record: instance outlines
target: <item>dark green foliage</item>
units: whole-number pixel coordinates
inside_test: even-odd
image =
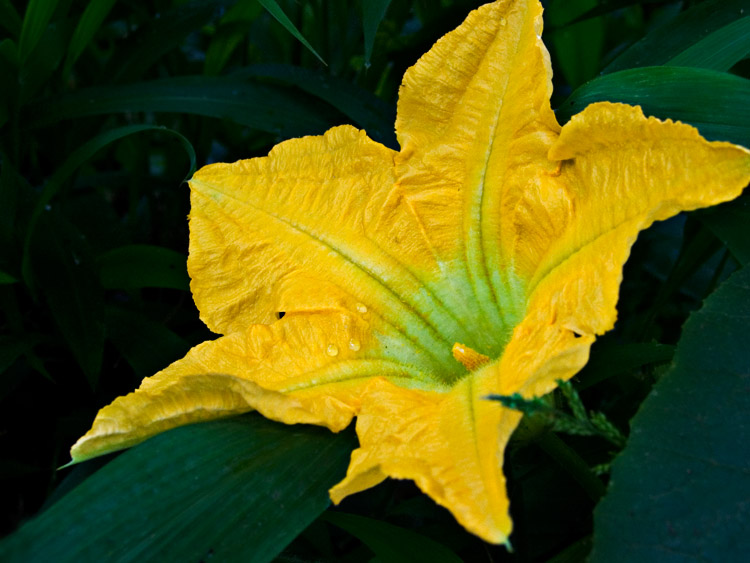
[[[660,561],[742,561],[750,548],[747,527],[750,510],[747,502],[750,489],[750,433],[748,380],[750,376],[747,323],[750,313],[750,270],[746,266],[727,280],[686,323],[672,368],[656,385],[632,421],[630,444],[613,465],[610,491],[595,512],[593,563],[614,563],[644,560],[655,561],[655,553],[661,553]]]
[[[0,559],[33,560],[192,560],[331,561],[406,560],[583,561],[591,548],[601,561],[665,528],[624,531],[629,508],[676,475],[691,491],[669,490],[668,503],[682,514],[669,539],[718,560],[730,560],[729,544],[709,530],[692,544],[690,526],[704,526],[703,517],[734,506],[725,496],[745,483],[711,465],[747,421],[747,411],[729,378],[747,358],[747,336],[740,317],[747,276],[724,280],[750,257],[748,197],[658,225],[641,235],[626,266],[616,329],[593,345],[590,364],[564,389],[534,402],[504,398],[529,412],[505,458],[514,524],[513,552],[481,543],[408,482],[388,481],[327,511],[326,489],[340,478],[353,443],[351,434],[335,436],[319,429],[281,427],[254,416],[174,430],[114,459],[61,470],[72,442],[87,430],[97,410],[211,336],[200,320],[190,297],[186,267],[189,201],[185,180],[198,165],[265,155],[276,142],[348,122],[365,130],[375,140],[398,149],[393,128],[402,73],[442,35],[458,25],[481,0],[346,1],[342,0],[159,0],[150,3],[76,0],[0,1],[0,493]],[[545,37],[554,67],[554,106],[561,124],[594,100],[639,103],[648,115],[686,120],[710,138],[750,145],[750,0],[548,0]],[[694,459],[650,451],[656,442],[690,431],[677,445],[693,445]],[[652,536],[629,561],[663,561],[665,536]],[[641,434],[622,450],[629,423],[656,383],[660,388],[634,420]],[[681,341],[682,324],[719,287],[704,310],[693,318]],[[631,475],[627,464],[650,472],[668,468],[668,474]],[[615,478],[611,497],[604,495],[612,466]],[[698,367],[707,360],[711,378],[700,377]],[[677,349],[676,366],[659,382]],[[664,455],[658,462],[643,462],[646,456]],[[653,506],[653,519],[667,517]],[[603,497],[594,523],[593,507]]]
[[[7,562],[46,562],[53,553],[55,562],[99,561],[144,561],[181,562],[213,557],[222,562],[269,561],[328,506],[327,489],[343,477],[355,439],[351,431],[334,436],[322,429],[302,425],[289,429],[253,414],[233,419],[183,427],[158,436],[124,453],[51,505],[42,516],[26,525],[0,547],[0,559]]]

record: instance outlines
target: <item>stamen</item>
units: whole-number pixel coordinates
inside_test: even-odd
[[[455,359],[463,365],[470,372],[490,362],[489,357],[480,353],[465,345],[456,342],[453,346],[452,353]]]

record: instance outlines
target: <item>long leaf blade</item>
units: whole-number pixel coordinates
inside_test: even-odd
[[[19,41],[19,57],[22,63],[25,62],[40,40],[41,40],[57,6],[58,0],[29,0],[22,25]]]
[[[696,126],[703,136],[711,140],[723,140],[750,146],[750,80],[729,74],[704,69],[675,67],[647,67],[623,71],[599,77],[578,88],[557,110],[558,120],[563,123],[591,103],[602,101],[620,102],[641,106],[646,114],[665,119],[670,117]]]
[[[263,562],[271,560],[330,504],[326,490],[343,476],[354,441],[350,432],[333,435],[323,429],[306,426],[288,427],[251,414],[241,417],[178,428],[158,436],[122,454],[0,544],[0,559],[7,562],[143,561],[177,562],[206,560]]]
[[[91,0],[81,16],[75,29],[69,45],[64,66],[63,74],[67,75],[73,65],[99,29],[102,23],[113,7],[116,0]]]
[[[621,54],[604,69],[604,74],[637,67],[664,65],[694,45],[718,30],[736,21],[747,17],[750,7],[747,0],[707,0],[682,13],[671,22],[652,31]]]
[[[377,30],[384,17],[392,0],[364,0],[362,3],[362,15],[364,39],[364,64],[366,68],[369,68]]]
[[[315,50],[300,32],[284,12],[275,0],[257,0],[283,27],[301,43],[324,65],[326,65],[326,63],[323,59]]]
[[[311,107],[310,100],[300,100],[300,96],[284,88],[225,78],[200,76],[173,78],[127,85],[92,88],[51,100],[44,101],[29,107],[26,123],[31,127],[40,126],[84,116],[139,111],[192,114],[224,119],[246,126],[288,137],[322,132],[334,124],[319,108]]]

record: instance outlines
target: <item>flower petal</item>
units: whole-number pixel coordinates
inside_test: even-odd
[[[526,316],[516,329],[502,359],[503,382],[529,395],[541,395],[553,389],[555,380],[571,378],[586,361],[588,345],[593,341],[593,335],[602,334],[614,326],[622,268],[639,231],[682,211],[713,205],[737,197],[750,180],[750,151],[729,143],[705,141],[692,126],[645,117],[640,108],[618,104],[604,103],[591,105],[562,129],[560,139],[551,149],[548,157],[559,162],[560,171],[545,178],[542,190],[530,192],[516,211],[516,233],[514,265],[530,283],[527,290],[529,297]],[[545,358],[544,363],[528,362],[531,358]]]
[[[362,447],[354,451],[346,478],[331,490],[331,497],[336,504],[347,496],[376,485],[387,477],[412,480],[437,503],[449,509],[462,525],[487,541],[494,543],[506,543],[512,525],[508,512],[508,501],[502,469],[504,448],[521,415],[484,398],[497,390],[497,366],[490,365],[464,379],[448,392],[444,393],[402,389],[385,380],[374,380],[363,396],[363,403],[357,419],[357,432]]]
[[[450,352],[462,321],[423,285],[421,264],[405,261],[398,236],[418,230],[412,219],[396,212],[386,199],[393,184],[393,151],[370,140],[364,133],[346,125],[329,131],[323,136],[290,140],[275,147],[267,157],[203,167],[191,181],[192,202],[189,271],[193,279],[191,287],[203,320],[211,329],[225,334],[244,330],[250,323],[273,323],[280,313],[326,310],[369,311],[383,320],[382,343],[393,354],[416,361],[434,373],[446,373],[448,378],[457,376],[460,371]],[[429,262],[431,255],[424,249],[423,255]]]
[[[549,105],[551,90],[551,71],[548,54],[541,40],[542,8],[538,1],[508,0],[485,5],[471,13],[461,26],[438,41],[406,74],[401,86],[396,127],[402,150],[396,158],[398,189],[422,227],[436,257],[451,267],[445,276],[485,314],[484,324],[496,333],[502,326],[509,332],[523,314],[523,291],[504,258],[505,231],[512,233],[512,224],[506,225],[507,211],[513,209],[518,198],[537,183],[537,178],[555,167],[545,157],[560,128]],[[498,356],[508,339],[504,338],[491,349],[476,349],[489,356]]]
[[[359,408],[361,392],[372,377],[387,377],[402,386],[418,385],[422,374],[411,366],[399,364],[382,357],[380,346],[370,335],[370,321],[346,312],[328,312],[291,313],[273,325],[253,325],[247,330],[197,345],[182,359],[144,381],[138,391],[117,399],[99,412],[91,430],[73,446],[72,455],[75,462],[134,445],[151,436],[177,426],[245,412],[256,409],[266,417],[289,424],[304,423],[323,425],[336,432],[347,426]]]

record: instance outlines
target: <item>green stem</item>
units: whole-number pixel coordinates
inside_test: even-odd
[[[604,494],[606,489],[604,485],[601,481],[591,470],[586,462],[571,448],[561,439],[553,433],[548,431],[542,434],[537,441],[538,445],[564,469],[568,472],[571,477],[585,490],[591,500],[596,503]]]

